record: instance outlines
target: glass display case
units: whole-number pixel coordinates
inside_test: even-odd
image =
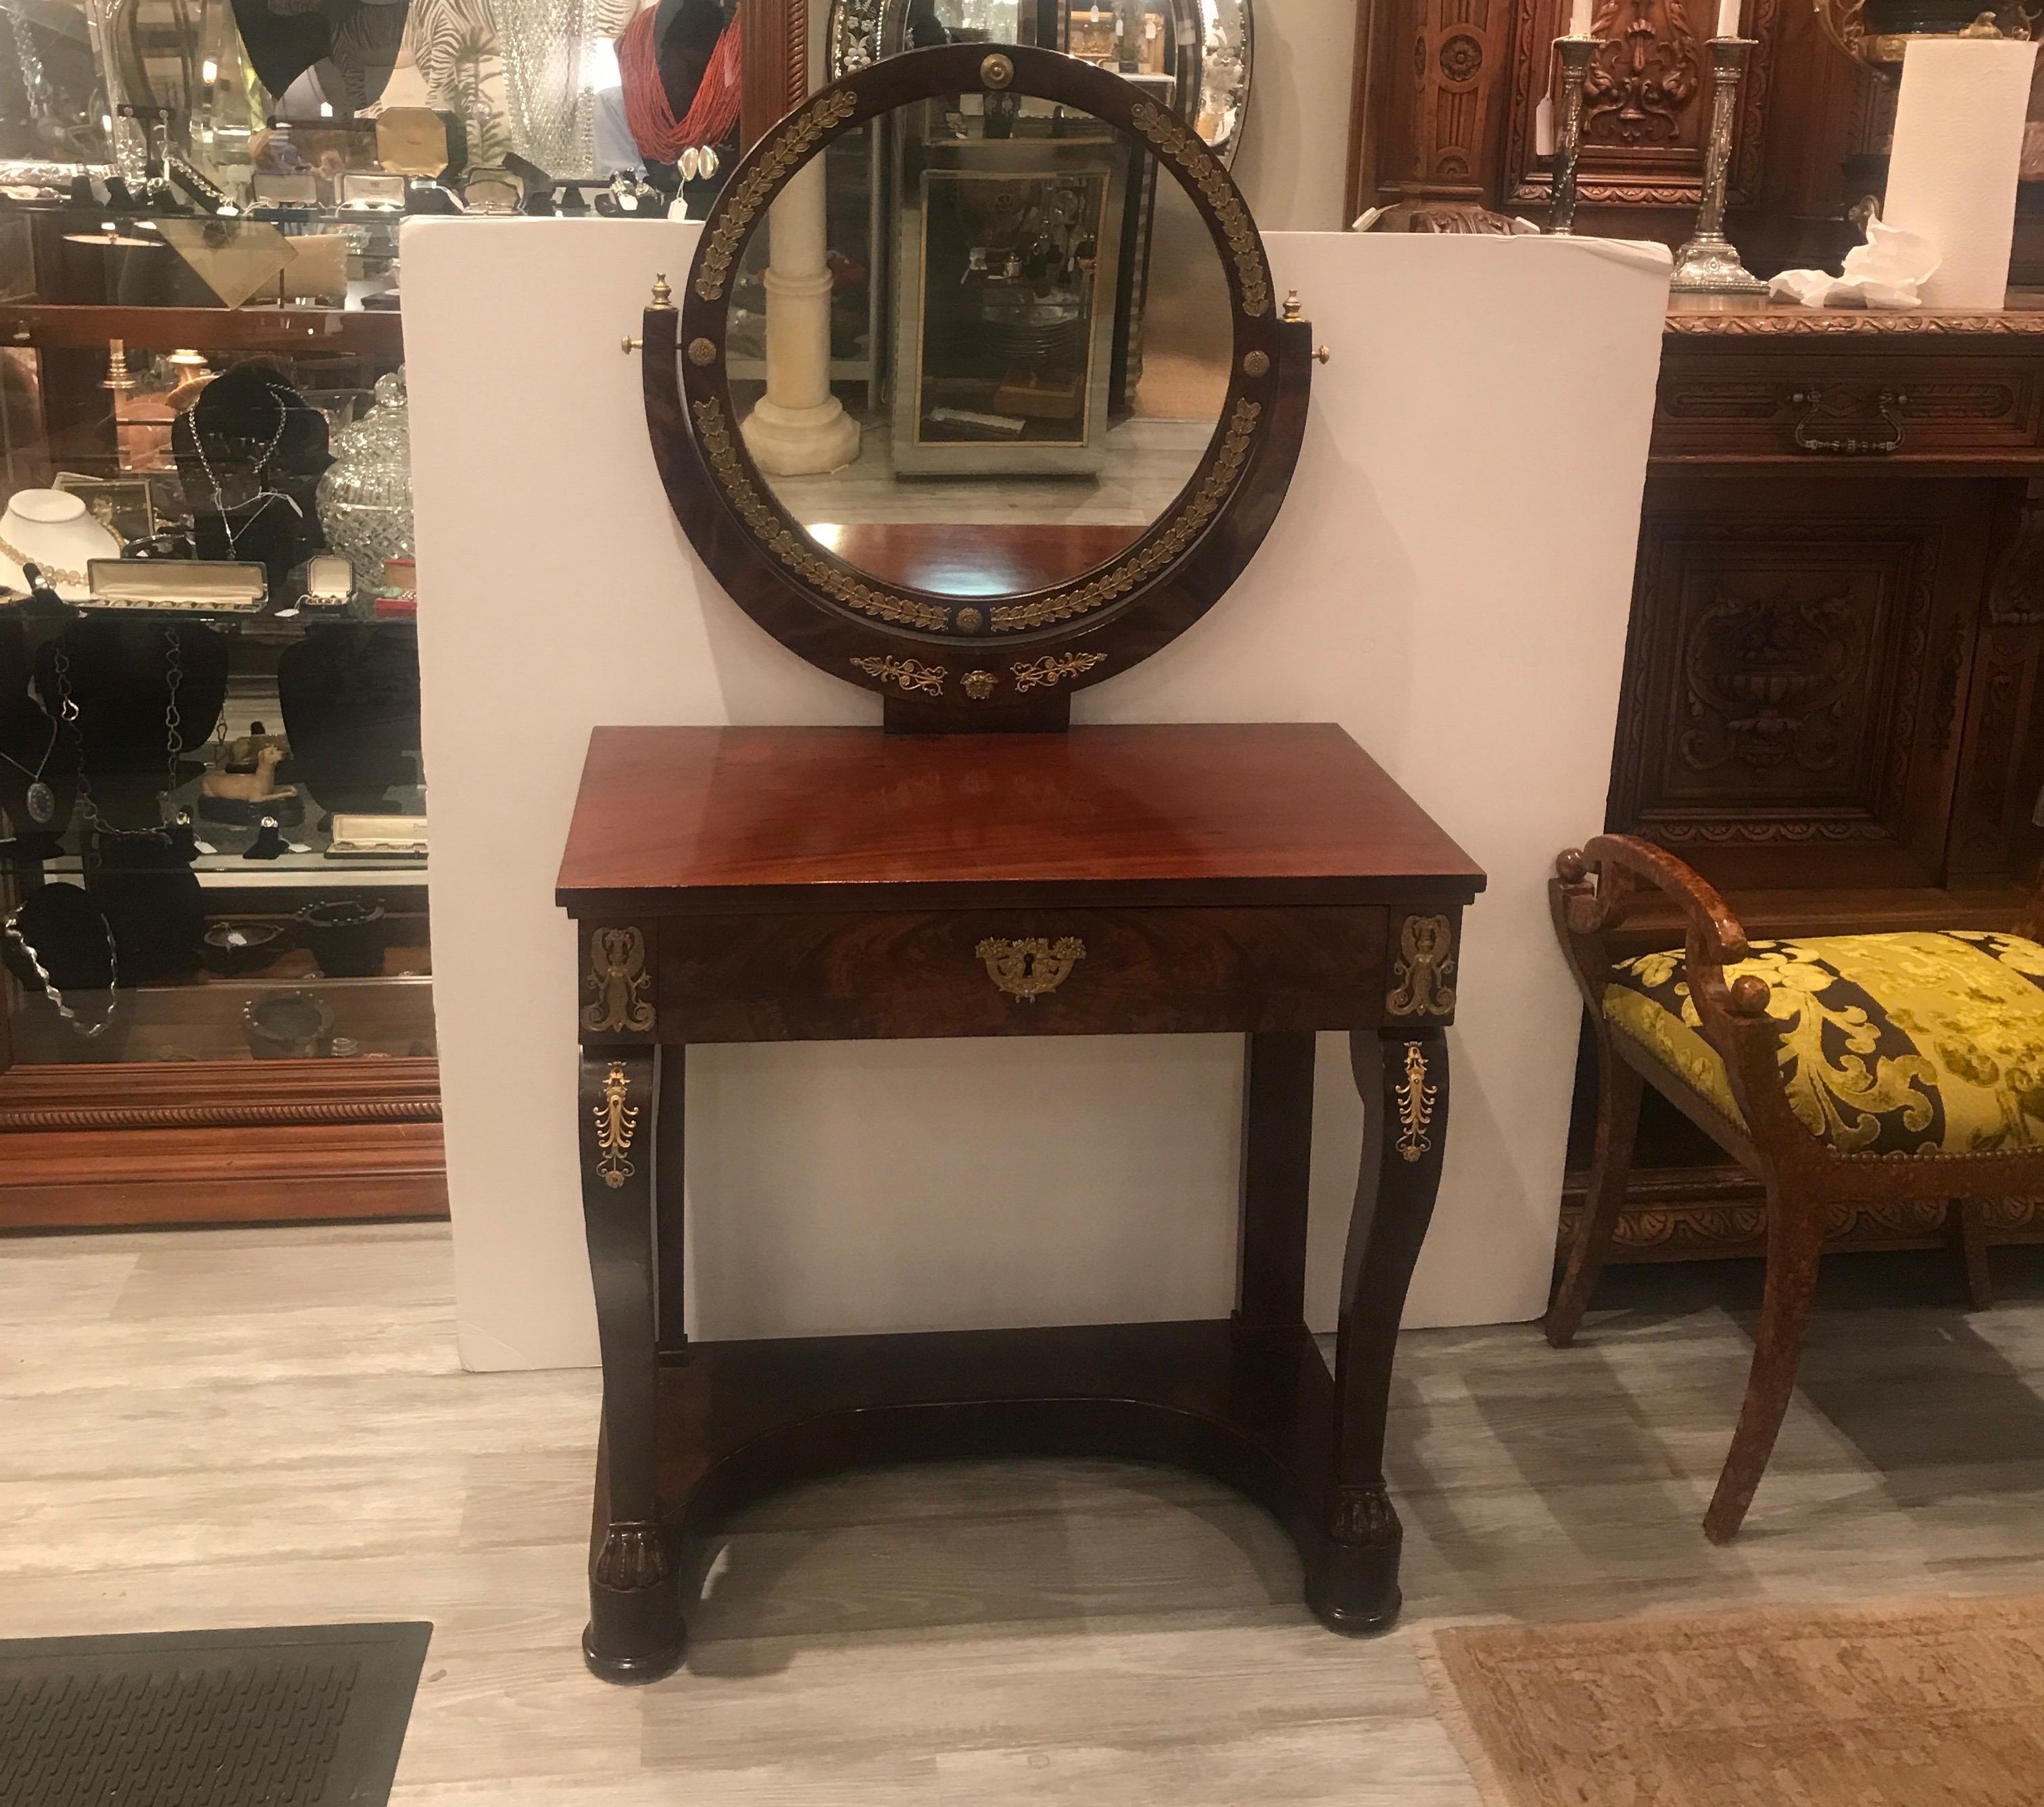
[[[508,0],[474,14],[427,0],[306,9],[152,0],[6,0],[0,41],[0,1226],[413,1213],[444,1209],[427,887],[432,820],[421,741],[398,233],[407,214],[579,213],[650,221],[713,194],[736,158],[735,109],[692,108],[688,90],[737,44],[731,9],[714,0],[638,8]],[[663,165],[634,136],[651,110],[690,142]]]
[[[262,1137],[321,1124],[353,1126],[362,1157],[333,1208],[430,1208],[436,1194],[418,1146],[390,1147],[387,1131],[425,1129],[437,1111],[426,891],[428,808],[420,748],[416,608],[399,320],[394,313],[299,306],[208,308],[180,294],[182,252],[121,217],[80,232],[73,207],[13,217],[0,349],[0,957],[6,968],[0,1112],[47,1120],[53,1097],[97,1113],[98,1153],[116,1153],[125,1128],[217,1135],[220,1157],[260,1172]],[[175,1217],[209,1215],[203,1193],[166,1207]]]
[[[1108,391],[1130,153],[1127,142],[1101,122],[1066,108],[1001,94],[956,96],[955,106],[925,101],[897,123],[901,148],[893,467],[904,474],[1092,474],[1105,467]]]

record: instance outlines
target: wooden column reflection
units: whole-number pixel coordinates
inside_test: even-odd
[[[810,90],[809,64],[809,0],[741,0],[742,90],[740,121],[740,148],[747,152],[774,123],[803,99]]]

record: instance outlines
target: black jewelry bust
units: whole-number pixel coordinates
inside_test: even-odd
[[[203,961],[206,919],[203,891],[189,861],[170,833],[102,831],[90,836],[86,856],[86,888],[112,927],[125,984],[148,984],[185,978],[198,972]]]
[[[214,379],[171,427],[172,450],[183,489],[193,510],[194,549],[201,558],[262,563],[273,597],[286,596],[290,571],[325,547],[315,503],[318,480],[332,463],[325,421],[272,366],[252,362],[236,366]]]
[[[421,735],[417,628],[410,623],[330,623],[309,625],[302,639],[281,654],[278,675],[285,726],[298,780],[326,811],[375,813],[388,808],[393,788],[414,782]]]
[[[69,730],[77,746],[77,764],[90,782],[97,811],[112,825],[123,828],[156,828],[163,820],[159,796],[195,777],[201,766],[187,755],[209,736],[224,706],[228,682],[229,644],[218,631],[198,622],[171,623],[106,616],[89,616],[74,621],[39,650],[36,660],[36,691],[59,711],[68,700],[78,711]],[[172,779],[172,735],[179,753]],[[60,654],[68,669],[60,673]]]

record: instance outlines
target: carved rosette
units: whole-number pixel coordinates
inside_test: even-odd
[[[1488,138],[1496,85],[1489,75],[1504,52],[1503,35],[1511,10],[1503,0],[1422,0],[1412,49],[1417,182],[1402,185],[1405,211],[1391,223],[1392,229],[1481,232],[1509,229],[1508,222],[1481,206],[1478,168]]]

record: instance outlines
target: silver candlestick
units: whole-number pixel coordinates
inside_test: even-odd
[[[1719,296],[1760,296],[1767,293],[1767,286],[1748,273],[1723,231],[1730,161],[1734,142],[1738,91],[1756,40],[1719,36],[1708,40],[1712,77],[1712,112],[1700,203],[1695,233],[1677,254],[1670,285],[1670,293]]]
[[[1555,142],[1555,156],[1549,231],[1553,236],[1573,236],[1583,117],[1585,80],[1592,55],[1602,40],[1587,35],[1561,36],[1554,40],[1562,68],[1562,109]]]

